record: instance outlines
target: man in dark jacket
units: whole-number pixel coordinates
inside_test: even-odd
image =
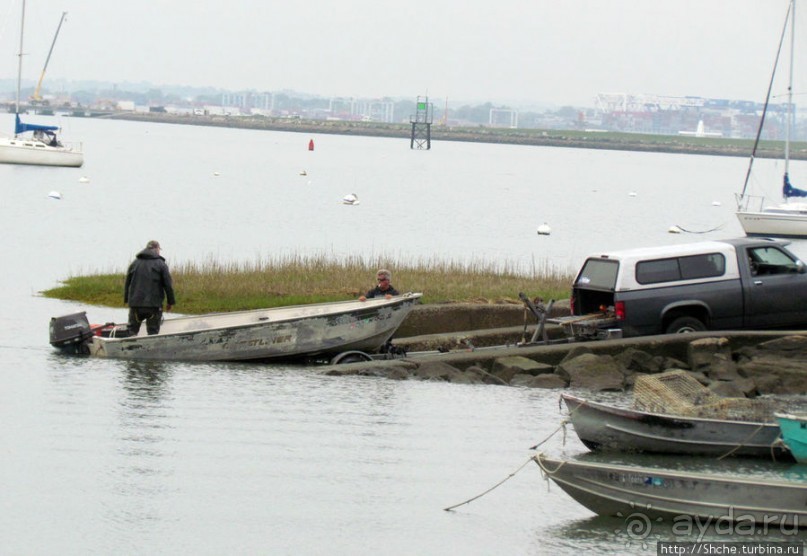
[[[124,292],[124,303],[130,306],[128,324],[130,336],[138,335],[142,323],[145,319],[148,335],[159,334],[162,317],[162,306],[164,297],[167,298],[166,311],[171,311],[176,302],[173,289],[171,276],[165,260],[160,254],[160,243],[152,239],[142,251],[137,254],[136,258],[129,267],[127,273]]]

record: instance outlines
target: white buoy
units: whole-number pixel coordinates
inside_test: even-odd
[[[551,234],[551,230],[550,226],[546,223],[545,223],[537,227],[537,234],[540,235],[549,235]]]
[[[673,225],[675,226],[671,226],[668,230],[668,233],[675,234],[683,233],[682,232],[683,230],[679,227],[677,225]]]
[[[299,175],[303,176],[307,176],[307,172],[305,170],[301,170],[303,171],[300,171]]]
[[[81,183],[89,183],[89,178],[85,176],[81,176],[78,181]]]
[[[721,206],[721,202],[719,201],[713,201],[712,204],[712,206]]]
[[[627,194],[631,197],[636,197],[637,195],[638,194],[634,191],[632,191]]]
[[[51,191],[48,195],[48,197],[53,199],[60,200],[62,199],[62,196],[60,192],[56,191]]]
[[[220,174],[220,172],[216,171],[214,171],[213,174],[213,176],[219,176]]]
[[[342,199],[342,203],[348,205],[355,205],[359,204],[359,200],[356,194],[352,193],[347,195]]]

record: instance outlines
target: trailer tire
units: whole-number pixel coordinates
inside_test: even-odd
[[[335,365],[370,361],[373,360],[371,356],[365,352],[354,350],[340,353],[331,359],[330,364]]]
[[[678,334],[705,331],[707,326],[702,321],[695,317],[689,316],[683,316],[673,320],[667,327],[665,332],[668,334]]]

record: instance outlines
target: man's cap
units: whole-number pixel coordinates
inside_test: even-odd
[[[146,249],[160,249],[160,245],[158,241],[154,240],[150,240],[146,245]]]

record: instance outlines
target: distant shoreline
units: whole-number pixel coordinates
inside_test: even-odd
[[[459,141],[498,144],[595,149],[721,156],[750,157],[754,141],[746,139],[703,138],[683,136],[670,136],[613,132],[491,128],[485,127],[448,127],[434,123],[431,128],[431,138],[433,142],[448,141]],[[361,122],[255,117],[242,117],[207,115],[182,115],[163,113],[117,113],[101,116],[110,119],[178,124],[319,134],[331,134],[397,138],[409,141],[412,127],[407,124],[389,124],[373,122]],[[781,158],[783,151],[782,142],[763,141],[757,151],[756,158]],[[807,160],[807,143],[791,143],[790,159]]]

